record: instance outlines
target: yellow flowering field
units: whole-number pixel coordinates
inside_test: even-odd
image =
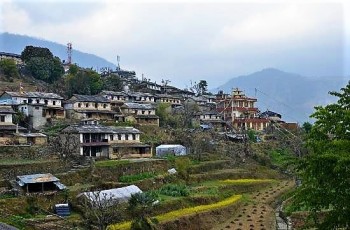
[[[211,210],[228,206],[236,202],[242,198],[242,195],[234,195],[222,201],[216,203],[205,205],[201,205],[193,207],[177,210],[167,213],[159,215],[155,217],[159,222],[163,222],[168,221],[184,216],[193,214],[207,211]],[[107,230],[115,230],[130,229],[131,223],[132,222],[124,222],[120,224],[110,225]]]

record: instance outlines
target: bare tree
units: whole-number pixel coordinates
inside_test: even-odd
[[[110,193],[106,193],[102,191],[96,191],[94,192],[89,192],[83,193],[80,197],[79,201],[82,213],[83,220],[85,225],[88,229],[92,229],[93,226],[98,227],[99,230],[105,230],[109,224],[114,223],[120,220],[120,216],[121,212],[119,208],[119,203],[114,195]]]
[[[65,160],[71,159],[74,155],[74,154],[79,153],[79,148],[80,144],[79,137],[77,134],[71,133],[64,133],[57,136],[54,136],[50,137],[49,142],[49,147],[53,152],[57,153]]]

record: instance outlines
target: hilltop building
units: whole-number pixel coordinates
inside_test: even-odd
[[[241,131],[251,129],[255,130],[260,131],[264,130],[268,125],[270,121],[269,119],[265,118],[259,116],[259,111],[257,107],[254,106],[258,99],[248,97],[240,90],[237,88],[232,91],[231,95],[220,93],[216,97],[216,103],[217,111],[223,115],[225,121],[230,121],[236,130]]]

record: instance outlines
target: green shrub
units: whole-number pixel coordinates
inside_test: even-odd
[[[189,190],[187,186],[183,184],[167,184],[165,185],[159,189],[159,193],[163,195],[171,196],[175,197],[182,196],[187,196],[190,194]]]

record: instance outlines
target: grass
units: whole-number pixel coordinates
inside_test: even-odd
[[[149,172],[145,172],[143,173],[131,175],[125,175],[120,177],[119,180],[120,182],[129,183],[130,183],[145,179],[152,178],[156,176],[155,173]]]
[[[220,208],[226,207],[235,203],[241,199],[243,195],[234,195],[226,199],[216,203],[205,205],[201,205],[193,207],[172,211],[164,214],[158,215],[155,218],[160,222],[164,222],[169,221],[185,216],[208,211]],[[125,222],[118,224],[108,226],[107,230],[115,230],[130,229],[131,224],[130,220],[129,222]]]
[[[289,163],[291,161],[295,159],[295,157],[290,153],[286,150],[282,149],[276,149],[269,152],[269,156],[271,160],[271,163],[274,165],[282,167]]]
[[[96,161],[95,166],[98,167],[113,167],[123,165],[130,163],[130,161],[128,160],[104,160],[102,161]]]
[[[32,164],[45,163],[55,161],[53,160],[41,160],[35,159],[37,160],[29,159],[3,159],[0,161],[0,165],[15,165]]]

